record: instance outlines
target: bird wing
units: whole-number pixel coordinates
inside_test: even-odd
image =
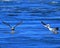
[[[14,26],[14,28],[19,25],[22,24],[22,21],[18,23]]]
[[[4,24],[10,27],[11,29],[11,26],[0,18],[0,19],[2,22]]]
[[[45,25],[47,24],[42,21],[40,22],[44,25]]]
[[[50,27],[52,25],[48,24],[46,26]]]
[[[7,23],[4,21],[2,21],[2,23],[10,27],[11,29],[11,26]]]

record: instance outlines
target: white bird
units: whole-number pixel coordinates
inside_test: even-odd
[[[58,27],[52,28],[51,29],[50,24],[45,24],[42,20],[41,22],[43,25],[45,27],[49,30],[55,34],[58,34],[58,32],[57,32],[59,28]]]
[[[9,27],[10,27],[12,35],[13,34],[15,33],[15,28],[23,22],[20,22],[13,26],[10,26],[10,24],[6,23],[8,22],[2,21],[2,23],[8,26]]]

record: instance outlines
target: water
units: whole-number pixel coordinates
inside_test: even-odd
[[[59,25],[60,22],[59,19],[60,21],[60,8],[59,10],[60,6],[60,1],[58,0],[54,0],[56,1],[48,0],[50,1],[46,0],[45,1],[43,0],[26,0],[28,1],[24,0],[13,0],[15,1],[11,0],[12,1],[1,0],[0,3],[0,19],[1,17],[0,24],[0,48],[60,48],[60,30],[58,30],[59,34],[54,34],[44,27],[43,26],[40,22],[41,21],[43,21],[47,23],[48,25],[48,23],[51,24],[51,27],[60,27],[60,23]],[[10,28],[6,25],[1,22],[4,21],[6,22],[12,26],[17,25],[15,24],[22,21],[22,23],[18,26],[17,26],[14,34],[11,34],[11,32]]]

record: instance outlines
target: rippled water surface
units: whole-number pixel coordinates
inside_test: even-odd
[[[60,21],[59,22],[60,18],[60,1],[58,0],[48,0],[50,1],[46,0],[1,0],[0,3],[0,48],[60,48],[60,29],[59,30],[58,29],[59,34],[54,34],[44,27],[43,26],[40,21],[43,21],[47,23],[48,25],[48,23],[51,24],[51,27],[59,27],[60,28]],[[11,34],[11,31],[9,27],[2,23],[2,21],[4,21],[11,25],[12,26],[16,25],[17,23],[22,21],[22,23],[18,26],[16,27],[15,32],[14,34]]]

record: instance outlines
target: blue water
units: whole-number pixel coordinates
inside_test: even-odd
[[[60,30],[58,30],[59,34],[54,34],[44,27],[43,26],[40,22],[41,21],[43,21],[47,23],[48,25],[48,23],[51,24],[51,27],[60,27],[60,20],[59,22],[60,18],[60,1],[58,0],[48,0],[50,1],[46,0],[21,0],[7,1],[3,1],[1,0],[0,3],[0,19],[1,17],[0,24],[0,48],[60,48]],[[22,20],[22,24],[16,27],[15,33],[13,34],[11,34],[11,31],[9,27],[2,23],[2,21],[4,21],[10,24],[12,26],[17,24],[15,23],[21,22]],[[51,3],[54,1],[56,3]]]

